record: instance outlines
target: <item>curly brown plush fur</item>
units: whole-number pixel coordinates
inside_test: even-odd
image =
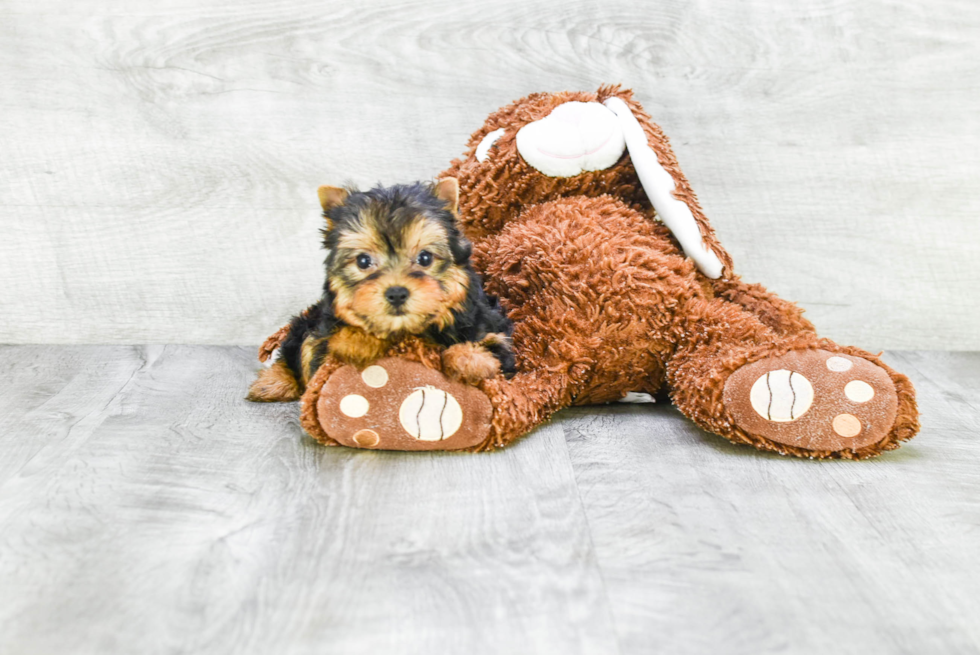
[[[474,246],[474,266],[514,323],[513,346],[519,373],[509,381],[498,376],[475,383],[493,405],[488,435],[471,450],[499,448],[528,432],[563,407],[618,400],[628,392],[654,393],[666,385],[676,406],[699,426],[732,441],[793,456],[861,459],[889,450],[915,435],[919,426],[914,390],[909,380],[866,351],[820,339],[800,308],[757,285],[744,283],[734,272],[732,260],[714,234],[663,133],[625,89],[604,86],[595,93],[534,94],[494,112],[471,138],[467,152],[440,176],[459,180],[461,225]],[[714,280],[701,273],[654,211],[627,151],[610,167],[567,177],[549,177],[526,162],[518,151],[516,135],[524,125],[543,119],[564,102],[600,102],[618,96],[635,115],[657,160],[674,180],[674,197],[688,206],[706,247],[722,262],[722,274]],[[325,376],[320,371],[304,396],[304,427],[329,444],[315,411]],[[414,342],[399,376],[408,380],[410,366],[433,368],[440,359],[437,345]],[[488,134],[503,129],[484,162],[476,158],[477,147]],[[389,447],[384,435],[372,435],[371,447]],[[448,352],[443,366],[460,358]]]
[[[492,114],[470,140],[468,152],[441,175],[460,182],[460,214],[464,230],[474,244],[474,262],[490,293],[497,295],[515,325],[513,340],[519,372],[511,382],[489,381],[483,385],[495,408],[494,428],[487,446],[499,447],[520,436],[561,407],[617,400],[628,391],[654,392],[666,383],[678,408],[703,428],[737,442],[796,456],[862,458],[892,449],[918,432],[918,415],[911,383],[869,353],[821,339],[796,305],[734,275],[731,258],[718,242],[664,135],[627,91],[605,86],[596,93],[533,94]],[[845,353],[871,361],[889,374],[897,401],[893,418],[881,439],[860,448],[820,448],[840,441],[837,435],[799,437],[809,448],[783,442],[740,428],[722,398],[728,376],[744,365],[795,350],[812,351],[811,357],[826,359],[828,353]],[[669,230],[659,223],[627,154],[608,169],[562,178],[545,176],[524,161],[517,150],[516,134],[522,126],[545,117],[566,101],[602,102],[613,95],[622,99],[637,117],[659,161],[675,180],[674,196],[688,204],[706,244],[724,264],[723,274],[715,281],[706,277],[687,259]],[[504,128],[486,161],[478,162],[474,150],[487,134]]]

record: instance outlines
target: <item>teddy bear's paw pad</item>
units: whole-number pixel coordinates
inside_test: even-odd
[[[343,445],[360,448],[396,450],[455,450],[475,446],[484,440],[489,432],[492,407],[486,395],[474,387],[450,380],[440,373],[415,362],[394,358],[385,358],[362,370],[352,366],[344,366],[333,373],[322,388],[317,404],[317,417],[326,434]]]
[[[747,432],[783,444],[811,450],[853,450],[873,444],[885,438],[895,423],[898,400],[894,384],[884,369],[863,358],[820,350],[796,351],[748,364],[735,371],[727,380],[724,391],[724,403],[738,426]]]

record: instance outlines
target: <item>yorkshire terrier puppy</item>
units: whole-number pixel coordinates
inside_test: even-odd
[[[327,354],[362,368],[383,356],[392,343],[405,334],[419,335],[445,347],[442,366],[449,377],[473,384],[499,373],[514,374],[515,360],[510,347],[511,325],[494,299],[488,298],[469,263],[472,247],[457,227],[458,183],[451,177],[434,184],[421,183],[374,188],[367,192],[324,186],[317,190],[327,224],[322,232],[327,256],[323,299],[292,320],[275,364],[261,372],[249,389],[249,401],[286,401],[298,399]]]

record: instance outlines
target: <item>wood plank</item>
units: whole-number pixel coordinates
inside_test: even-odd
[[[802,461],[761,453],[701,432],[669,405],[586,408],[565,412],[561,418],[624,652],[724,653],[861,653],[928,652],[975,653],[980,647],[980,564],[976,558],[980,548],[980,414],[976,400],[980,387],[980,353],[897,353],[885,358],[914,379],[923,412],[923,432],[900,450],[867,462]]]
[[[0,74],[4,79],[0,200],[5,237],[1,242],[0,342],[131,342],[255,343],[318,296],[321,280],[315,188],[324,182],[391,183],[429,177],[446,167],[488,112],[531,91],[592,88],[609,81],[629,85],[672,138],[678,156],[741,273],[801,303],[827,336],[874,350],[885,348],[980,349],[980,306],[970,301],[980,270],[980,195],[977,190],[980,115],[975,110],[980,74],[980,4],[964,0],[924,3],[908,0],[706,3],[574,0],[556,8],[544,0],[324,3],[195,1],[38,2],[7,0],[0,9]]]
[[[144,363],[138,351],[130,348],[90,346],[69,349],[39,345],[13,348],[0,346],[0,431],[3,436],[3,455],[0,459],[0,495],[9,480],[19,472],[28,477],[31,470],[53,466],[83,444],[106,418],[116,409],[114,401]]]
[[[321,447],[300,433],[297,405],[256,405],[241,399],[257,366],[252,348],[171,347],[5,347],[0,350],[0,449],[17,454],[17,463],[5,462],[0,494],[0,653],[151,653],[618,653],[612,622],[560,427],[550,426],[512,448],[493,454],[397,454]],[[30,444],[29,456],[19,454],[20,444]]]

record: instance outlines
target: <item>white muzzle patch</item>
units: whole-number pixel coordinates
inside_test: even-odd
[[[696,264],[701,272],[714,280],[721,276],[723,266],[717,255],[704,244],[700,229],[688,205],[672,195],[677,184],[668,171],[661,166],[655,152],[651,149],[641,126],[624,101],[617,97],[611,97],[602,104],[595,102],[569,102],[558,106],[545,118],[525,125],[516,135],[516,144],[521,157],[539,172],[552,177],[572,177],[587,171],[602,170],[613,166],[627,149],[641,183],[660,220],[671,230],[685,252]],[[484,160],[489,147],[499,136],[495,131],[485,137],[486,147],[481,143]]]
[[[615,164],[623,154],[626,144],[615,114],[598,102],[569,102],[558,106],[545,118],[528,124],[519,130],[516,136],[517,149],[525,161],[543,174],[553,177],[571,177],[587,171],[603,170]]]

